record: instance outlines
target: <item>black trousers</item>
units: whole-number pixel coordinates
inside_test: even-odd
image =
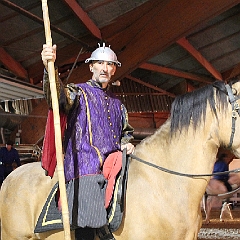
[[[226,187],[229,193],[231,190],[232,192],[232,188],[228,181],[229,180],[219,180],[223,182]]]
[[[79,228],[75,229],[75,240],[94,240],[94,229],[92,228]]]

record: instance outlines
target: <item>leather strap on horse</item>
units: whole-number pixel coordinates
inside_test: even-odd
[[[232,108],[232,129],[230,139],[230,141],[227,147],[227,148],[231,148],[232,146],[234,136],[235,132],[235,124],[237,116],[237,112],[240,117],[240,108],[237,102],[236,101],[240,98],[235,96],[234,95],[232,88],[229,84],[225,84],[224,87],[226,88],[221,88],[218,83],[219,82],[215,82],[214,84],[213,82],[213,87],[217,88],[218,90],[223,92],[224,93],[228,95],[229,99],[229,103],[231,104]]]
[[[130,157],[142,163],[157,169],[162,171],[165,172],[176,175],[181,176],[193,178],[197,178],[211,176],[220,175],[224,175],[228,173],[236,173],[240,172],[240,168],[228,171],[212,173],[210,174],[190,174],[182,173],[167,169],[162,167],[146,161],[132,154],[130,154]]]
[[[128,173],[129,161],[127,157],[127,153],[126,147],[124,150],[123,148],[122,161],[121,178],[121,182],[122,186],[123,187],[119,188],[117,196],[117,200],[121,207],[121,211],[124,212],[125,196],[126,195],[127,179]]]
[[[236,113],[238,113],[239,117],[240,115],[240,109],[238,103],[235,101],[237,100],[234,95],[232,89],[229,84],[226,84],[225,86],[228,94],[230,105],[231,103],[232,109],[232,130],[230,138],[230,141],[227,147],[230,148],[231,148],[232,145],[235,132],[235,127],[237,115]]]

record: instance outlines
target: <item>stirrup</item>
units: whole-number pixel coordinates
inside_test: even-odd
[[[106,225],[102,227],[97,229],[96,228],[96,232],[100,240],[116,240],[111,232],[108,227],[108,225]]]

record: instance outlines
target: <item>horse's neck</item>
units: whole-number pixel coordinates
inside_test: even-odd
[[[180,133],[176,133],[175,135],[171,136],[170,131],[170,120],[153,135],[141,143],[138,148],[142,155],[148,159],[150,158],[156,163],[160,165],[186,171],[206,171],[210,172],[212,169],[214,163],[218,148],[216,144],[214,139],[209,136],[209,132],[205,130],[201,129],[195,131],[191,128],[184,130]]]

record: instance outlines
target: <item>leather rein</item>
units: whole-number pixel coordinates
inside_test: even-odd
[[[168,169],[157,165],[146,161],[132,154],[129,154],[129,156],[133,159],[137,160],[137,161],[162,171],[168,173],[175,175],[187,177],[192,178],[198,178],[210,176],[220,175],[224,175],[230,173],[236,173],[240,172],[240,168],[235,169],[233,170],[221,172],[219,172],[208,174],[191,174],[183,173],[171,170]]]
[[[171,170],[154,164],[146,161],[134,155],[135,154],[130,154],[129,156],[133,159],[137,160],[137,161],[162,171],[168,173],[175,175],[187,177],[192,178],[198,178],[212,176],[220,175],[224,175],[230,173],[236,173],[240,172],[240,168],[235,169],[233,170],[208,174],[191,174],[183,173]],[[228,96],[229,97],[229,101],[232,107],[232,130],[230,138],[230,141],[227,147],[229,148],[232,147],[233,140],[235,132],[235,128],[237,115],[240,116],[240,108],[237,102],[236,102],[239,98],[234,96],[232,89],[229,84],[225,84],[226,91]]]

